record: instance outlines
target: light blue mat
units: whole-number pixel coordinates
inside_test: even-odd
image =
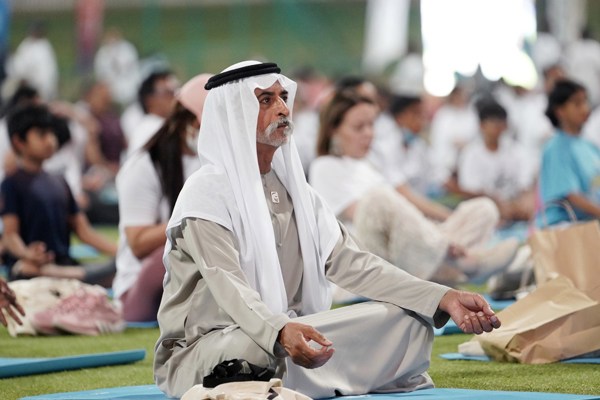
[[[106,366],[130,363],[145,359],[146,352],[144,349],[131,350],[103,353],[87,354],[72,356],[41,358],[0,358],[0,378],[4,378],[45,373],[86,368]]]
[[[385,400],[401,399],[426,400],[444,400],[448,399],[459,400],[476,400],[480,399],[505,400],[599,400],[600,395],[581,395],[550,393],[528,392],[511,392],[462,389],[451,389],[437,388],[435,389],[427,389],[409,393],[379,394],[337,397],[334,399],[362,399]],[[95,390],[79,392],[64,393],[25,397],[20,400],[107,400],[111,399],[128,400],[165,400],[169,399],[154,385],[136,386]]]
[[[129,328],[157,328],[158,326],[158,321],[149,321],[139,322],[131,321],[127,321],[126,325],[128,329]]]
[[[79,244],[74,244],[69,247],[69,254],[71,258],[78,259],[91,259],[96,258],[100,256],[100,254],[95,248],[91,246],[86,244],[81,243]]]
[[[439,357],[449,360],[479,361],[487,362],[492,360],[487,356],[467,356],[460,353],[447,353],[439,355],[441,356]],[[600,358],[596,357],[579,357],[560,361],[561,363],[582,364],[600,364]]]
[[[517,238],[522,244],[526,241],[529,235],[529,228],[530,230],[529,222],[519,221],[512,224],[508,226],[503,227],[497,230],[494,235],[494,240],[499,241],[504,240],[508,238]]]

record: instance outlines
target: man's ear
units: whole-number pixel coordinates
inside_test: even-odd
[[[25,141],[21,139],[18,135],[15,135],[11,137],[11,141],[12,147],[14,151],[17,155],[20,155],[21,153],[22,148],[26,145]]]

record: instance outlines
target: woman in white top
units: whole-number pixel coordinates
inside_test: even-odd
[[[498,221],[498,211],[490,199],[475,199],[463,203],[444,221],[439,223],[429,220],[410,202],[390,185],[365,157],[369,150],[373,137],[373,123],[377,115],[377,107],[369,100],[347,91],[336,94],[322,112],[317,149],[319,156],[310,166],[310,184],[321,194],[337,216],[346,224],[352,224],[357,239],[371,251],[412,274],[424,279],[434,279],[448,282],[468,274],[477,274],[482,267],[488,272],[497,270],[507,265],[514,256],[517,244],[513,242],[502,244],[487,250],[478,249],[490,236]]]
[[[197,140],[203,104],[206,93],[204,86],[210,75],[202,74],[192,79],[183,86],[178,96],[178,100],[170,116],[148,142],[128,159],[119,172],[116,179],[120,215],[119,228],[120,237],[117,258],[117,273],[113,286],[115,296],[123,303],[124,318],[128,321],[155,321],[162,293],[162,283],[164,272],[162,257],[166,238],[165,234],[166,226],[178,195],[186,178],[199,168],[199,160],[197,156]]]

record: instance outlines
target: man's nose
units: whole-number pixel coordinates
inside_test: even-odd
[[[287,104],[282,98],[278,98],[278,114],[284,116],[289,116],[289,110]]]

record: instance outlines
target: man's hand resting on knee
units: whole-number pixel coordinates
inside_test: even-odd
[[[333,343],[326,338],[319,332],[311,326],[302,323],[288,322],[279,333],[278,341],[284,348],[294,363],[306,368],[317,368],[325,364],[333,355],[334,349],[330,347]],[[311,340],[323,347],[317,350],[308,344]]]
[[[449,314],[459,328],[466,333],[471,333],[480,334],[484,332],[489,332],[501,325],[500,321],[485,299],[479,294],[451,289],[442,297],[439,305],[439,309]]]

